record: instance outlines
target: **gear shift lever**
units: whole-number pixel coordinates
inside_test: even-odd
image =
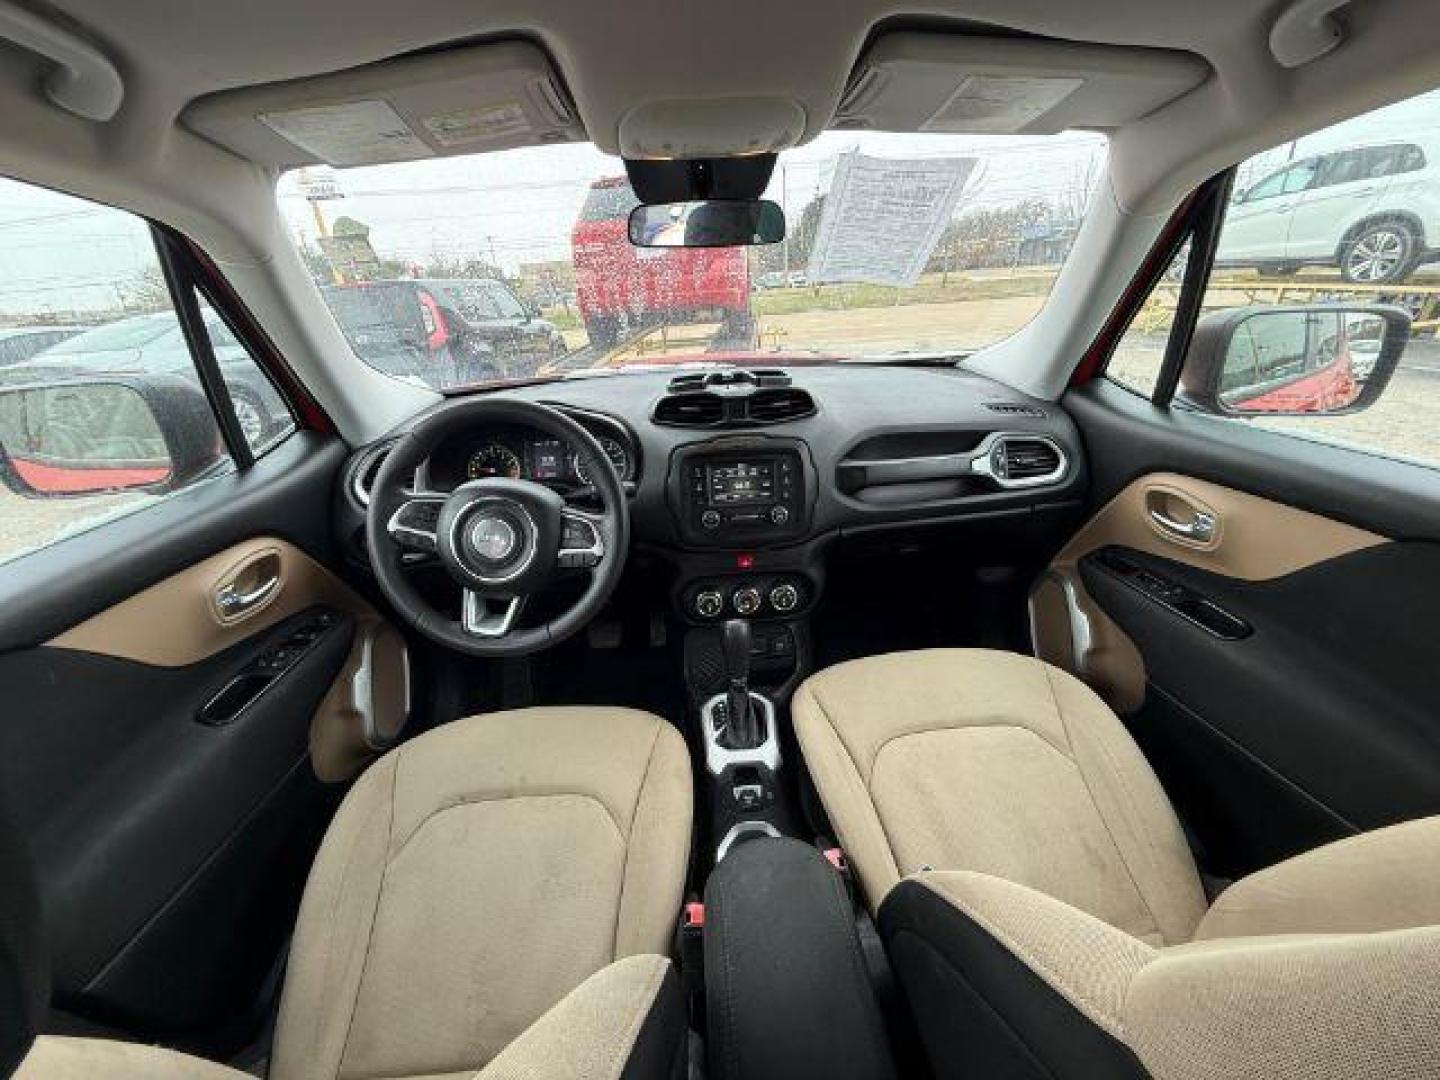
[[[726,740],[731,749],[749,749],[760,745],[763,740],[763,733],[759,731],[760,719],[750,698],[748,683],[751,655],[751,628],[744,619],[730,619],[723,626],[723,653],[727,682],[726,715]]]

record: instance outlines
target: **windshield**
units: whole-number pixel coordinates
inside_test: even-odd
[[[627,239],[627,217],[637,203],[620,162],[588,145],[563,145],[343,170],[301,169],[283,176],[277,193],[292,236],[348,342],[361,359],[387,374],[440,389],[661,364],[788,363],[963,355],[1011,335],[1037,313],[1069,251],[1104,162],[1105,139],[1085,132],[1041,137],[919,134],[832,133],[781,156],[765,196],[781,204],[788,222],[785,241],[759,248],[637,249]]]

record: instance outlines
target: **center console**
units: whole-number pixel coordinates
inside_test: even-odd
[[[814,498],[815,472],[807,465],[808,453],[800,440],[745,435],[689,445],[677,451],[670,475],[671,507],[680,537],[691,546],[763,546],[796,540],[807,532]]]

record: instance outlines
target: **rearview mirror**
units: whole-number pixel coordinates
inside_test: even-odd
[[[697,248],[759,245],[777,243],[785,238],[785,218],[779,205],[770,200],[708,200],[699,201],[641,205],[632,210],[629,220],[629,237],[632,244],[641,247],[690,247]]]
[[[1204,411],[1231,416],[1296,416],[1341,415],[1369,408],[1388,383],[1408,342],[1411,318],[1404,309],[1386,305],[1256,306],[1209,313],[1198,321],[1180,380],[1180,399]]]
[[[109,376],[96,380],[78,379],[0,387],[0,479],[12,492],[30,498],[56,498],[126,491],[165,492],[189,482],[226,459],[210,403],[200,391],[179,377],[159,376],[136,379]]]

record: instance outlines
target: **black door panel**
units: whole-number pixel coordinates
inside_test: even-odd
[[[1172,558],[1128,550],[1124,556],[1163,583],[1159,587],[1105,565],[1105,552],[1093,552],[1079,562],[1084,593],[1136,646],[1144,665],[1145,703],[1125,718],[1199,845],[1205,870],[1235,877],[1352,832],[1440,812],[1440,673],[1428,631],[1440,600],[1440,472],[1177,409],[1160,409],[1101,378],[1064,399],[1086,442],[1097,507],[1140,476],[1163,472],[1209,480],[1266,500],[1248,509],[1264,518],[1267,505],[1289,505],[1390,538],[1265,580],[1247,580],[1205,568],[1208,555],[1174,545]],[[1265,536],[1283,552],[1287,534],[1271,521],[1250,522],[1243,516],[1222,526]],[[1166,602],[1168,588],[1185,603]]]
[[[1251,629],[1241,638],[1218,635],[1112,569],[1113,552],[1097,552],[1080,564],[1086,591],[1133,640],[1144,658],[1149,686],[1146,705],[1130,723],[1161,771],[1169,776],[1172,796],[1204,846],[1212,870],[1232,877],[1346,834],[1440,812],[1440,665],[1418,662],[1423,647],[1414,636],[1440,606],[1440,544],[1384,543],[1270,581],[1244,582],[1131,550],[1123,558],[1167,586],[1207,600]]]
[[[58,648],[19,650],[0,656],[0,681],[11,704],[0,732],[0,772],[32,849],[50,940],[58,1005],[150,1033],[178,1032],[215,1019],[240,988],[231,954],[237,921],[274,926],[275,932],[243,942],[252,957],[274,957],[288,928],[309,852],[287,882],[256,857],[281,858],[289,827],[306,832],[305,820],[292,817],[278,835],[267,817],[324,801],[308,768],[308,723],[348,656],[354,625],[337,612],[303,612],[230,649],[186,668],[164,668]],[[218,727],[198,720],[207,702],[304,627],[311,640],[231,722]]]
[[[0,566],[0,681],[5,703],[0,735],[0,778],[33,852],[54,972],[56,1006],[143,1038],[161,1038],[224,1055],[254,1036],[253,1010],[266,1004],[259,990],[282,956],[314,850],[343,787],[316,781],[309,758],[311,720],[350,658],[360,602],[322,568],[335,565],[330,509],[346,448],[338,439],[298,431],[248,468],[175,492],[151,507],[97,526]],[[193,661],[144,663],[149,623],[167,621],[171,641],[213,616],[175,603],[211,605],[222,570],[195,570],[223,552],[255,552],[258,538],[288,545],[277,601],[244,620],[212,631],[214,644],[195,637]],[[220,726],[199,722],[205,705],[320,610],[311,605],[335,603],[330,624],[289,657],[282,676],[247,683],[262,692]],[[84,650],[44,644],[75,627],[116,627]],[[138,597],[140,616],[105,623],[118,606]],[[178,578],[192,583],[188,589],[150,588]]]

